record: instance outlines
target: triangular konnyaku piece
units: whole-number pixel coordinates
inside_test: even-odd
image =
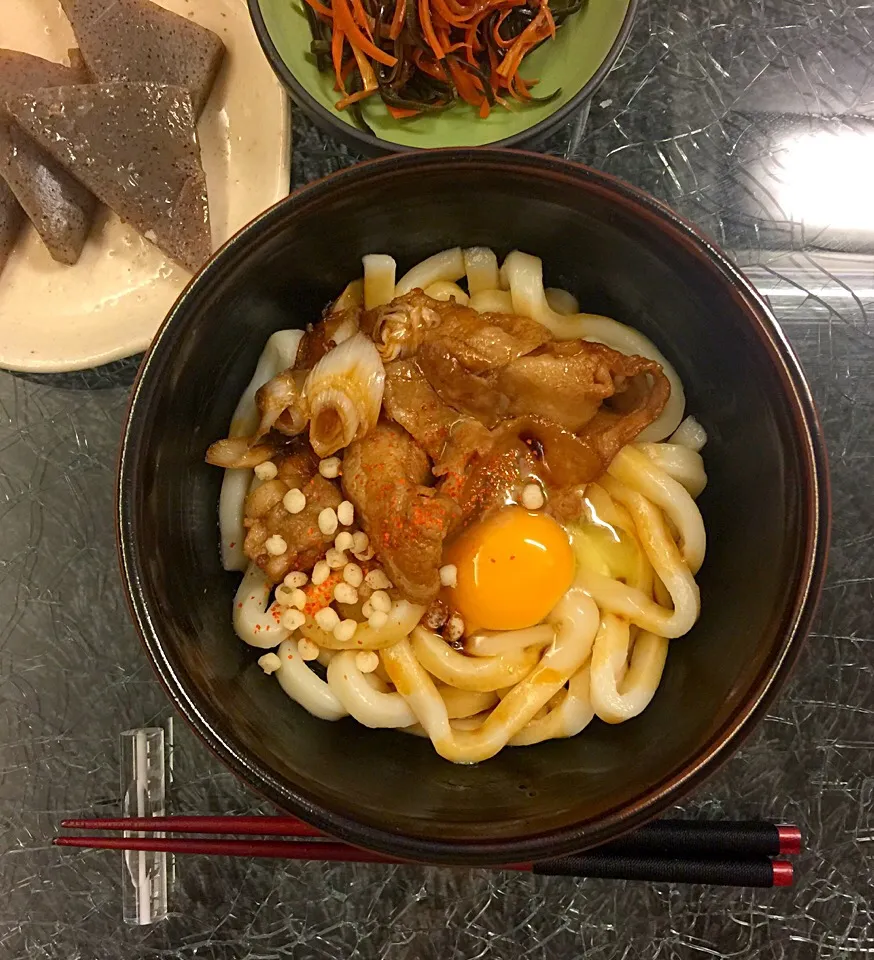
[[[200,268],[212,253],[206,182],[201,162],[193,109],[187,89],[144,83],[110,83],[50,88],[9,101],[8,109],[22,129],[118,215],[192,273]]]
[[[87,72],[81,67],[73,68],[17,51],[0,49],[0,175],[6,182],[34,225],[53,258],[63,263],[74,264],[78,260],[88,234],[97,204],[96,198],[45,152],[8,120],[2,105],[10,99],[41,88],[88,82]]]
[[[70,22],[87,65],[98,81],[152,82],[189,88],[196,115],[201,114],[223,59],[224,45],[218,35],[194,22],[146,0],[62,0],[62,6]]]
[[[4,181],[0,178],[0,273],[1,273],[14,246],[22,223],[24,219],[24,213],[14,195]]]

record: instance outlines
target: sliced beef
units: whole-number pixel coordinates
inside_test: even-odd
[[[420,289],[414,289],[407,294],[396,298],[389,303],[372,309],[364,313],[361,319],[361,330],[371,337],[385,362],[407,358],[414,355],[429,332],[437,328],[454,304],[438,301],[426,296]]]
[[[273,461],[278,469],[277,477],[258,486],[247,498],[244,524],[248,528],[243,550],[248,558],[260,566],[272,582],[277,583],[288,573],[296,570],[309,571],[330,546],[334,536],[322,534],[318,525],[318,515],[326,507],[336,509],[342,500],[339,487],[318,474],[318,460],[306,444],[301,443]],[[288,513],[281,501],[290,489],[300,489],[306,497],[306,505],[299,514]],[[273,535],[281,536],[287,545],[286,552],[277,556],[267,553],[265,543]]]
[[[451,474],[463,475],[471,461],[491,447],[491,441],[488,432],[477,420],[460,414],[443,402],[431,386],[414,360],[397,360],[386,365],[386,377],[383,403],[386,414],[411,434],[433,462],[433,473],[437,478]]]
[[[428,341],[421,346],[416,357],[417,363],[440,399],[460,413],[476,418],[485,427],[492,428],[508,415],[509,401],[506,396],[494,388],[488,368],[478,364],[481,371],[472,370],[462,357],[455,343],[448,339],[440,338]]]
[[[353,442],[347,449],[343,464],[343,490],[354,506],[358,517],[389,577],[403,596],[411,602],[426,605],[437,596],[440,588],[439,572],[444,540],[459,517],[459,509],[455,501],[425,484],[430,480],[430,466],[427,456],[406,431],[394,424],[381,423],[364,438]]]
[[[632,389],[636,377],[640,387],[647,389],[647,378],[663,378],[660,365],[639,356],[627,356],[601,344],[577,340],[561,343],[551,343],[536,353],[515,359],[502,369],[494,379],[496,391],[507,399],[507,412],[509,416],[533,415],[548,419],[573,432],[581,431],[600,410],[604,401]]]
[[[481,314],[454,301],[437,301],[417,288],[389,303],[366,312],[361,319],[361,329],[373,339],[385,360],[405,359],[415,355],[427,341],[448,341],[449,347],[467,369],[479,372],[505,364],[515,357],[525,355],[551,339],[549,331],[535,320],[508,314]]]

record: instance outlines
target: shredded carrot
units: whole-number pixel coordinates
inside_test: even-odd
[[[410,118],[418,115],[422,111],[411,109],[398,108],[392,105],[387,105],[388,111],[394,119],[401,119]]]
[[[325,6],[318,0],[306,0],[307,4],[320,15],[329,19],[333,19],[333,12],[330,7]]]
[[[351,9],[347,4],[347,0],[333,0],[335,30],[338,26],[345,34],[351,46],[357,48],[371,58],[388,66],[394,66],[397,62],[397,58],[383,51],[362,33],[360,28],[354,19]]]
[[[475,106],[479,107],[484,97],[481,89],[482,85],[478,78],[472,75],[457,62],[449,61],[448,66],[460,96],[467,102]]]
[[[378,82],[373,68],[367,58],[361,50],[353,47],[353,53],[366,91],[372,92],[378,89]]]
[[[343,32],[340,28],[335,26],[332,35],[331,50],[335,76],[335,85],[337,89],[345,94],[346,90],[345,84],[346,74],[344,74],[342,59],[345,37]]]
[[[417,49],[413,56],[413,61],[420,70],[435,79],[445,82],[449,79],[443,65],[426,56],[422,49]]]
[[[439,42],[434,30],[432,22],[429,0],[419,0],[418,5],[420,21],[423,34],[437,60],[444,60],[445,53]]]
[[[337,109],[343,109],[370,96],[378,90],[378,82],[372,66],[362,51],[353,46],[353,53],[364,85],[364,89],[345,97],[336,103]]]
[[[356,22],[364,31],[369,39],[373,40],[373,35],[368,21],[368,17],[361,0],[351,0],[353,16]]]
[[[434,13],[440,17],[448,26],[463,28],[465,24],[464,18],[456,15],[449,8],[445,0],[431,0],[434,9]]]
[[[408,119],[461,99],[472,106],[485,119],[496,105],[512,109],[512,99],[523,103],[532,101],[530,90],[537,81],[524,79],[520,71],[527,55],[556,33],[556,22],[547,0],[379,0],[305,0],[321,22],[311,16],[311,27],[322,51],[330,27],[330,51],[336,89],[341,95],[336,108],[343,109],[378,94],[393,119]],[[349,76],[360,77],[360,89],[349,91]],[[559,9],[559,22],[569,13]],[[395,69],[383,71],[376,64]],[[322,69],[329,69],[322,58]]]
[[[400,36],[405,22],[406,12],[406,0],[396,0],[395,8],[389,33],[390,39],[395,40]]]

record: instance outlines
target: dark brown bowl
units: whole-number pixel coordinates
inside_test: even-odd
[[[808,629],[823,576],[829,525],[826,457],[814,406],[797,361],[760,296],[713,245],[653,198],[599,172],[543,156],[482,150],[407,154],[361,165],[306,187],[265,213],[230,241],[187,288],[158,334],[141,368],[125,428],[118,481],[118,523],[121,560],[131,608],[150,658],[175,705],[215,753],[256,792],[349,842],[414,859],[473,864],[536,860],[609,840],[678,801],[730,754],[761,718],[786,678]],[[473,767],[454,766],[438,757],[428,742],[398,733],[366,730],[349,719],[334,724],[310,717],[256,666],[258,652],[241,644],[231,629],[231,600],[239,577],[221,571],[216,514],[221,472],[202,462],[207,445],[226,433],[231,413],[270,332],[307,323],[359,271],[362,253],[393,253],[402,269],[438,250],[455,244],[496,246],[501,255],[517,247],[543,257],[549,284],[571,288],[587,310],[609,314],[644,330],[672,360],[686,385],[689,408],[706,426],[708,486],[700,501],[710,542],[700,578],[702,617],[690,635],[672,643],[664,679],[653,702],[641,717],[616,727],[595,723],[576,738],[516,749]]]

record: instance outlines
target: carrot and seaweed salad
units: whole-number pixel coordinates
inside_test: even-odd
[[[445,108],[460,99],[473,106],[484,119],[497,104],[506,107],[510,100],[525,102],[548,102],[561,94],[558,89],[546,97],[535,97],[531,91],[538,81],[521,77],[520,67],[525,57],[545,40],[555,36],[556,29],[567,17],[581,9],[582,0],[370,0],[304,0],[312,35],[311,49],[319,69],[333,73],[338,94],[337,109],[349,109],[359,124],[367,129],[360,107],[363,101],[377,95],[394,118],[401,119]]]

